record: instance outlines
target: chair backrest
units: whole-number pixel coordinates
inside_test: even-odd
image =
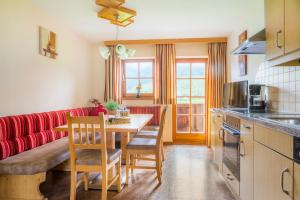
[[[99,116],[77,116],[73,117],[70,113],[67,113],[68,132],[69,136],[69,144],[71,164],[75,165],[76,155],[76,149],[82,150],[86,149],[101,150],[101,154],[102,164],[103,166],[107,161],[106,135],[105,126],[105,119],[103,113],[99,113]]]
[[[159,133],[157,139],[157,145],[159,145],[162,139],[162,137],[165,125],[166,118],[166,114],[168,106],[164,106],[162,110],[161,116],[160,118],[160,122]]]

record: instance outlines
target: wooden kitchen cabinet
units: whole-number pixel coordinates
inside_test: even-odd
[[[243,200],[253,200],[253,182],[254,162],[254,150],[253,144],[254,146],[253,137],[253,123],[248,121],[242,120],[241,121],[241,126],[240,147],[240,199]]]
[[[213,112],[211,112],[210,119],[210,124],[211,122],[210,127],[211,135],[210,133],[211,137],[211,147],[214,152],[215,150],[215,139],[217,132],[216,134],[216,129],[214,123],[215,113]]]
[[[265,15],[266,37],[266,59],[269,60],[273,59],[280,56],[284,55],[284,0],[265,0]],[[297,1],[299,0],[294,0]]]
[[[294,171],[293,166],[293,161],[290,159],[257,142],[254,142],[254,200],[289,200],[293,199],[293,175]]]
[[[296,200],[300,200],[300,164],[296,163],[294,163],[294,199]]]
[[[214,145],[214,160],[217,165],[218,165],[219,171],[222,171],[223,153],[223,137],[222,133],[221,128],[223,121],[223,115],[219,113],[212,113],[211,127],[212,135],[213,135],[212,138],[213,141],[212,142]]]
[[[283,155],[292,159],[293,157],[293,137],[285,133],[269,128],[263,126],[258,124],[254,124],[254,140],[266,146]]]
[[[294,51],[300,49],[300,1],[298,0],[285,0],[285,7],[284,5],[285,11],[285,18],[284,16],[285,22],[285,53],[289,53]]]

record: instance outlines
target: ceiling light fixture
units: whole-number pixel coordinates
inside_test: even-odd
[[[115,48],[115,51],[119,59],[120,58],[122,60],[126,59],[135,55],[136,51],[135,49],[128,49],[124,46],[126,45],[118,44],[117,44]],[[106,46],[99,49],[100,54],[103,58],[107,60],[111,54],[112,49]],[[118,41],[119,35],[119,27],[116,23],[116,41]],[[119,17],[119,15],[117,14],[115,14],[115,21],[118,21]]]

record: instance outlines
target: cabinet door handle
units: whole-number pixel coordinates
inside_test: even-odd
[[[222,141],[223,137],[223,128],[220,128],[219,133],[219,139],[221,139]],[[221,137],[221,135],[222,135],[222,136]]]
[[[280,48],[281,50],[282,46],[283,45],[279,45],[279,34],[283,33],[282,32],[282,30],[278,30],[280,31],[277,31],[276,36],[276,44],[277,48]]]
[[[234,179],[233,177],[232,179],[230,174],[225,174],[227,175],[226,178],[231,181],[235,180]]]
[[[288,195],[289,195],[289,191],[284,188],[284,174],[289,172],[289,169],[288,168],[284,168],[286,169],[282,170],[281,175],[281,186],[282,192],[283,192]]]
[[[245,145],[244,141],[240,141],[238,147],[238,151],[241,157],[244,157],[245,155]],[[241,149],[243,149],[243,153],[241,153]]]
[[[228,180],[233,181],[234,179],[235,178],[226,177]]]
[[[246,129],[251,129],[251,126],[246,125],[242,124],[241,126]]]

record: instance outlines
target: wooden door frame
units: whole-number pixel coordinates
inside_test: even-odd
[[[177,103],[174,103],[172,107],[173,112],[172,113],[172,119],[173,123],[172,130],[173,128],[172,134],[174,143],[185,144],[206,144],[207,136],[206,128],[204,128],[204,134],[192,134],[178,135],[177,132],[177,120],[176,115],[177,117],[177,111],[176,107]],[[180,62],[186,62],[190,63],[195,62],[203,62],[205,63],[205,67],[207,67],[207,58],[177,58],[176,61],[176,70],[174,71],[177,71],[177,63]],[[209,114],[205,113],[205,121],[207,120],[208,115]],[[205,74],[205,86],[206,84],[206,78],[207,80],[206,73]],[[207,98],[205,95],[205,105],[207,102]],[[176,74],[175,80],[177,83],[177,72]],[[176,98],[175,102],[177,99],[177,95],[176,94]],[[207,123],[204,123],[204,124],[205,125]]]

